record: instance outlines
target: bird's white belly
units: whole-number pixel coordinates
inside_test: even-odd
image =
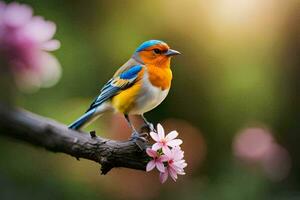
[[[130,114],[142,114],[147,112],[153,109],[159,105],[166,97],[168,95],[169,89],[162,90],[161,88],[156,87],[151,84],[148,78],[148,76],[144,76],[142,88],[137,97],[135,105],[131,110],[129,113]]]

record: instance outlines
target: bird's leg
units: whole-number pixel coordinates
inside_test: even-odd
[[[128,115],[126,114],[124,114],[124,118],[125,117],[128,124],[132,130],[133,131],[131,137],[131,139],[135,140],[138,139],[145,141],[145,138],[141,137],[141,136],[137,130],[135,128],[131,122]]]
[[[128,115],[126,114],[124,114],[124,116],[128,124],[132,130],[133,132],[132,133],[132,137],[136,137],[140,135],[139,134],[131,122]]]
[[[132,130],[133,131],[131,136],[131,140],[134,141],[137,146],[142,150],[146,148],[145,144],[146,144],[145,142],[147,141],[146,138],[142,137],[136,130],[130,120],[128,115],[126,114],[124,114],[124,116],[126,119],[128,123],[128,124]]]
[[[156,129],[155,129],[153,124],[151,123],[145,118],[143,114],[141,116],[145,124],[148,128],[149,130],[153,132],[157,132]]]

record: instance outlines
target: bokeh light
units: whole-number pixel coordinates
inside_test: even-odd
[[[251,166],[255,165],[259,166],[267,177],[271,180],[276,181],[280,181],[286,178],[289,174],[291,166],[291,162],[289,153],[285,148],[278,144],[270,131],[265,128],[257,127],[251,127],[240,131],[234,139],[233,144],[233,151],[235,156],[242,161],[247,164]]]
[[[291,161],[290,156],[287,150],[281,146],[275,143],[270,148],[270,149],[262,160],[262,167],[267,177],[274,181],[281,181],[288,177],[291,167]]]
[[[268,153],[270,151],[272,151],[272,146],[275,141],[271,133],[267,130],[262,128],[256,127],[252,128],[248,128],[238,133],[234,139],[233,144],[234,155],[246,161],[253,161],[253,162],[262,160]]]

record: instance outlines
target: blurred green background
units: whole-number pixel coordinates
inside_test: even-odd
[[[17,94],[16,104],[29,110],[67,124],[83,113],[102,86],[131,55],[139,44],[150,39],[159,39],[165,41],[173,48],[180,51],[183,55],[172,59],[174,81],[168,97],[158,108],[145,115],[154,123],[162,122],[168,130],[177,130],[184,141],[183,147],[188,165],[185,176],[181,176],[176,183],[170,180],[164,185],[159,184],[157,172],[149,173],[127,169],[114,169],[106,176],[101,176],[98,164],[85,160],[77,161],[68,155],[52,153],[20,142],[0,137],[0,199],[169,199],[203,199],[207,200],[264,199],[300,199],[300,106],[300,58],[300,5],[298,0],[171,0],[134,1],[74,0],[19,0],[33,7],[36,15],[41,15],[57,24],[57,33],[55,38],[61,41],[62,47],[54,53],[60,62],[63,70],[63,75],[59,83],[52,88],[44,89],[32,94]],[[256,129],[273,136],[282,151],[275,153],[269,164],[246,156],[235,147],[235,138],[249,127],[255,133]],[[106,115],[87,129],[97,129],[98,134],[105,137],[120,139],[127,139],[130,134],[121,115]],[[251,145],[255,147],[261,140],[258,136]],[[253,149],[249,148],[247,150],[253,153]]]

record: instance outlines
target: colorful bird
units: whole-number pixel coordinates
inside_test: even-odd
[[[172,72],[170,68],[170,63],[171,57],[180,54],[178,51],[170,49],[168,45],[164,42],[159,40],[150,40],[141,44],[136,50],[132,56],[123,66],[119,68],[111,79],[103,87],[99,96],[92,103],[84,115],[83,115],[69,126],[70,129],[78,130],[102,115],[103,113],[115,111],[123,113],[129,125],[133,132],[131,137],[135,139],[139,138],[139,134],[129,119],[129,115],[140,115],[150,130],[154,130],[153,125],[144,117],[144,113],[148,112],[158,106],[166,97],[170,89],[172,77]]]

